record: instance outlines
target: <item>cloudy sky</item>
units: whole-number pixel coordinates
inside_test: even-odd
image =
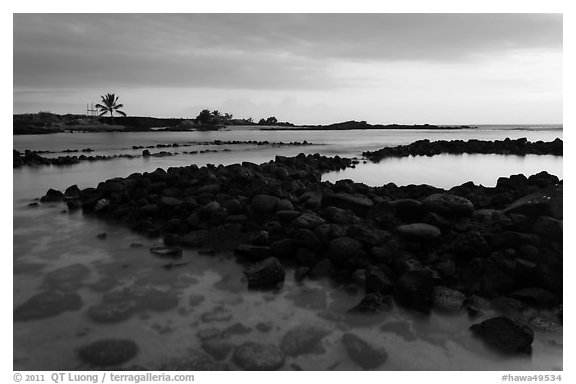
[[[15,14],[13,31],[14,113],[49,111],[57,113],[85,113],[86,103],[99,101],[99,95],[110,92],[118,94],[129,115],[168,117],[195,117],[202,108],[218,109],[240,118],[276,116],[281,121],[317,124],[356,119],[376,123],[501,124],[562,123],[562,16],[555,14],[162,14]]]

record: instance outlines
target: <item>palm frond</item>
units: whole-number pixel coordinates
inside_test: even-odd
[[[125,117],[127,116],[126,113],[122,112],[124,111],[116,110],[116,113],[120,114],[120,115]]]
[[[108,113],[108,111],[106,110],[104,111],[102,111],[99,115],[99,117],[101,117]]]

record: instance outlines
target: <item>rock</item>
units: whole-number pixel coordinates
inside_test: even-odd
[[[534,233],[542,238],[547,239],[558,241],[562,242],[563,238],[563,220],[558,220],[548,216],[540,216],[536,222],[533,226]]]
[[[246,244],[242,244],[237,247],[235,251],[238,255],[246,258],[253,261],[259,261],[271,256],[271,248],[268,246],[262,246]]]
[[[43,281],[43,284],[50,287],[69,289],[70,288],[74,289],[80,287],[85,279],[90,275],[91,271],[89,267],[83,264],[74,264],[51,271],[46,274]]]
[[[355,314],[376,314],[388,311],[392,308],[392,301],[391,296],[387,295],[383,295],[379,293],[369,293],[354,307],[349,310],[348,309],[348,313]]]
[[[560,323],[555,320],[547,318],[537,316],[530,319],[528,324],[531,329],[537,332],[543,332],[558,333],[562,332],[563,327]]]
[[[131,340],[127,339],[104,339],[82,347],[77,351],[81,359],[93,365],[102,367],[116,365],[124,363],[135,357],[139,350],[138,345]]]
[[[381,270],[374,268],[372,268],[367,271],[366,276],[365,287],[367,293],[375,293],[388,294],[393,292],[394,285],[391,279]]]
[[[531,287],[529,288],[525,288],[514,292],[509,296],[521,301],[529,305],[544,308],[551,308],[558,304],[558,300],[554,294],[544,289],[535,287]]]
[[[196,248],[204,246],[209,235],[209,230],[200,230],[191,232],[183,236],[180,240],[180,244],[184,246]]]
[[[189,306],[193,307],[197,306],[203,302],[205,301],[205,296],[200,294],[193,294],[191,295],[190,295],[188,303],[189,303]]]
[[[202,341],[220,337],[221,332],[220,329],[213,327],[209,327],[211,328],[206,328],[199,330],[196,334],[197,337]]]
[[[160,199],[160,206],[165,208],[168,207],[172,208],[176,208],[182,205],[184,201],[173,197],[165,196]]]
[[[346,210],[350,210],[360,217],[365,217],[370,209],[374,204],[371,199],[363,195],[353,195],[345,193],[335,193],[337,194],[327,195],[322,197],[321,203],[322,207],[327,207],[332,206]]]
[[[327,258],[323,258],[313,267],[308,271],[308,275],[313,279],[328,278],[332,276],[336,272],[336,268],[334,264],[331,260]]]
[[[285,356],[281,349],[273,345],[265,344],[261,344],[253,342],[246,342],[236,348],[233,357],[233,361],[239,366],[245,370],[254,371],[267,371],[276,370],[282,367],[285,360]]]
[[[37,319],[42,319],[56,316],[66,311],[74,311],[79,310],[82,306],[82,299],[76,292],[61,290],[49,290],[35,295],[19,306],[14,310],[13,317],[13,321],[25,321]]]
[[[342,338],[342,341],[350,358],[357,364],[364,369],[373,369],[378,367],[386,361],[388,356],[384,348],[376,348],[370,345],[368,342],[356,335],[351,333],[345,333]]]
[[[473,334],[481,338],[487,346],[506,354],[531,353],[531,345],[534,338],[532,330],[527,327],[518,324],[506,317],[495,317],[473,325],[470,328]]]
[[[414,309],[426,313],[430,311],[432,303],[431,297],[433,285],[433,280],[432,273],[426,270],[414,270],[404,273],[397,282],[394,288],[394,298],[398,304],[407,308]]]
[[[322,249],[322,244],[316,235],[311,230],[307,229],[301,229],[294,230],[293,236],[294,242],[295,240],[296,245],[302,246],[312,251],[317,252]]]
[[[467,199],[463,197],[444,193],[434,194],[429,196],[422,201],[422,205],[428,210],[444,216],[470,216],[474,210],[474,205]]]
[[[432,225],[423,223],[413,223],[415,224],[410,224],[399,226],[397,230],[399,234],[408,239],[423,241],[430,241],[442,235],[440,229]]]
[[[294,220],[294,224],[297,228],[312,229],[326,223],[325,220],[318,216],[312,213],[304,213]]]
[[[541,239],[537,235],[531,234],[512,231],[503,231],[505,232],[497,233],[493,234],[490,238],[490,245],[495,248],[499,249],[512,248],[519,248],[523,246],[530,245],[539,246],[541,243]]]
[[[465,287],[471,292],[486,297],[492,297],[496,296],[500,293],[508,291],[514,286],[514,279],[510,276],[502,271],[492,259],[488,258],[475,258],[468,263],[462,270],[461,277]]]
[[[276,218],[280,221],[285,222],[289,222],[295,219],[299,216],[300,216],[300,212],[295,210],[277,210],[275,214]]]
[[[463,259],[470,259],[478,257],[486,257],[490,256],[491,252],[490,246],[484,237],[479,232],[467,232],[459,235],[447,246],[447,251],[458,256]]]
[[[222,331],[220,336],[225,339],[226,338],[237,335],[244,335],[249,333],[253,330],[251,328],[243,325],[244,324],[239,323],[235,323],[235,324],[229,326]]]
[[[324,216],[329,220],[334,223],[342,225],[347,224],[358,223],[359,219],[352,211],[348,211],[337,207],[330,206],[325,209]]]
[[[504,213],[509,213],[526,215],[532,217],[536,217],[546,215],[558,219],[562,219],[562,187],[554,187],[547,190],[534,193],[523,197],[517,200],[504,209]]]
[[[284,282],[285,277],[285,270],[281,263],[274,257],[269,257],[260,263],[253,266],[244,272],[248,281],[248,288],[273,288]]]
[[[171,292],[161,291],[155,288],[147,286],[136,286],[120,290],[108,292],[103,295],[103,303],[123,303],[131,301],[135,302],[136,310],[144,310],[167,311],[178,306],[178,297]]]
[[[464,302],[466,298],[463,293],[454,289],[449,288],[441,286],[434,286],[432,293],[432,305],[434,309],[440,312],[447,313],[457,313],[461,312],[464,306]]]
[[[64,194],[60,191],[53,189],[49,189],[46,194],[42,197],[40,201],[43,203],[58,202],[63,200],[64,198]]]
[[[279,198],[274,196],[263,194],[258,194],[252,199],[251,208],[256,214],[266,215],[267,214],[271,214],[276,211],[276,207],[280,200]]]
[[[296,292],[286,294],[286,299],[293,301],[294,305],[301,308],[317,310],[322,310],[326,308],[328,300],[326,291],[325,289],[308,287],[303,286]]]
[[[100,323],[112,323],[126,320],[135,312],[135,303],[132,301],[125,301],[127,302],[105,303],[90,307],[87,312],[89,317],[94,321]]]
[[[163,371],[223,371],[226,367],[214,361],[213,359],[198,352],[195,351],[188,356],[175,358],[173,358],[161,363],[158,370]]]
[[[234,347],[234,345],[228,342],[218,339],[211,339],[203,342],[201,348],[216,360],[224,360],[230,353]]]
[[[400,199],[389,202],[390,206],[394,209],[396,216],[402,220],[410,222],[419,220],[425,215],[426,211],[423,207],[421,202],[417,200],[413,199]]]
[[[330,333],[324,329],[310,325],[301,325],[289,330],[282,339],[281,344],[281,348],[287,356],[297,356],[303,354],[310,353],[314,351],[324,337]]]
[[[364,257],[365,253],[362,249],[362,244],[358,241],[349,237],[341,237],[331,241],[329,249],[329,256],[332,261],[336,264],[343,265],[352,262],[356,259]]]
[[[290,239],[282,239],[271,243],[270,247],[273,256],[282,259],[288,259],[292,258],[296,254],[297,248],[294,240]]]
[[[182,249],[177,247],[153,247],[149,249],[151,253],[162,258],[182,258]]]
[[[209,311],[202,314],[201,317],[201,321],[206,323],[213,322],[224,322],[228,321],[233,317],[232,312],[223,307],[219,306]]]

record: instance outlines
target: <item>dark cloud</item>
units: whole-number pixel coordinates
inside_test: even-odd
[[[186,14],[15,14],[14,19],[14,87],[68,87],[78,85],[110,84],[262,89],[314,89],[349,85],[344,75],[336,76],[329,70],[340,61],[424,61],[449,62],[494,55],[516,50],[558,50],[562,43],[562,20],[561,15],[522,14]]]

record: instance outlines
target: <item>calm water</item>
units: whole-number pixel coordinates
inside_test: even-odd
[[[239,322],[251,330],[246,334],[233,336],[230,340],[234,345],[246,340],[278,344],[285,332],[298,324],[315,324],[330,332],[323,341],[324,352],[288,359],[285,370],[293,363],[307,370],[358,369],[348,358],[340,340],[342,333],[349,330],[387,349],[390,359],[380,368],[386,370],[493,370],[558,369],[562,367],[562,335],[536,334],[532,359],[502,359],[485,350],[468,332],[470,321],[465,317],[446,317],[434,315],[426,319],[416,318],[398,309],[373,324],[357,328],[342,321],[339,315],[359,301],[362,296],[335,290],[326,282],[308,282],[304,285],[296,284],[290,272],[282,291],[269,293],[249,292],[241,280],[242,267],[227,253],[205,256],[193,251],[184,251],[185,266],[168,270],[161,267],[167,262],[151,255],[147,248],[159,243],[159,239],[144,238],[123,228],[85,217],[80,213],[67,213],[64,205],[54,204],[34,208],[26,206],[32,199],[42,196],[49,187],[63,189],[72,184],[88,187],[108,178],[173,166],[196,164],[229,164],[242,161],[265,162],[279,155],[296,155],[300,152],[359,157],[362,150],[374,150],[386,145],[407,144],[419,139],[495,139],[526,137],[530,140],[552,140],[563,135],[561,130],[525,130],[407,131],[277,132],[237,129],[227,132],[68,134],[14,137],[14,149],[58,150],[92,148],[103,154],[135,153],[130,146],[223,140],[309,141],[319,145],[300,147],[227,146],[231,152],[212,153],[143,159],[123,159],[80,164],[68,167],[15,168],[13,175],[14,255],[14,308],[40,291],[49,273],[77,264],[88,266],[89,272],[82,281],[75,281],[84,306],[78,311],[68,312],[48,319],[14,323],[14,370],[52,370],[87,369],[75,355],[75,348],[101,338],[128,337],[139,343],[140,353],[127,365],[138,364],[154,370],[163,358],[183,356],[190,350],[201,350],[198,332],[213,327],[221,330]],[[327,180],[349,178],[372,185],[394,182],[398,184],[424,183],[446,188],[469,180],[492,186],[499,176],[545,170],[562,177],[562,159],[546,156],[509,157],[468,155],[384,160],[379,164],[360,165],[355,169],[325,176]],[[102,301],[103,292],[131,286],[150,286],[177,295],[178,307],[166,312],[138,313],[122,323],[96,324],[87,317],[86,309]],[[206,314],[216,309],[223,315],[216,321],[207,322]],[[177,152],[208,148],[208,146],[164,149]],[[199,304],[191,305],[190,298],[200,295],[204,298]],[[271,329],[265,333],[255,326],[261,322]],[[97,234],[108,233],[106,240],[97,239]],[[143,248],[130,248],[131,243],[141,243]]]

